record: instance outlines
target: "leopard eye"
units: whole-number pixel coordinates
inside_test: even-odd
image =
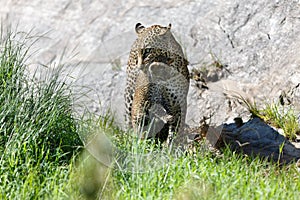
[[[150,48],[146,48],[144,53],[145,53],[149,54],[151,50]]]
[[[147,58],[151,51],[151,49],[150,48],[146,48],[145,50],[144,48],[143,55],[143,59]]]

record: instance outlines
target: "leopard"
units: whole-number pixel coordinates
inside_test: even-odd
[[[137,132],[139,130],[146,131],[148,134],[141,137],[146,138],[154,138],[158,141],[163,142],[183,132],[187,110],[187,96],[190,82],[188,66],[188,61],[183,52],[182,48],[173,35],[171,31],[171,23],[167,26],[158,25],[154,25],[147,27],[143,26],[141,23],[137,23],[135,27],[137,37],[132,46],[129,55],[126,72],[127,76],[125,90],[125,120],[127,127],[132,128]]]

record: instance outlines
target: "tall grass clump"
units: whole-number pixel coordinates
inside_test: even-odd
[[[265,121],[277,128],[281,128],[284,132],[285,136],[286,137],[292,140],[294,140],[300,132],[300,128],[298,123],[297,121],[297,117],[294,111],[291,107],[280,107],[278,103],[274,103],[270,104],[266,104],[265,108],[261,110],[261,115]]]
[[[66,171],[72,157],[77,151],[82,144],[77,132],[77,124],[72,111],[72,94],[69,86],[65,83],[65,79],[61,77],[62,68],[60,67],[39,77],[31,77],[27,71],[26,60],[28,56],[28,51],[32,40],[27,33],[13,33],[10,31],[4,32],[2,28],[0,39],[0,164],[1,174],[0,183],[0,199],[36,199],[48,196],[59,187],[61,182],[67,179]],[[56,176],[62,180],[52,180]]]

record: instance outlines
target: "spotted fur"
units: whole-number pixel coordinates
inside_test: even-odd
[[[127,68],[127,79],[125,91],[126,116],[126,122],[128,126],[137,129],[142,126],[145,127],[155,124],[158,129],[150,129],[152,133],[149,133],[148,137],[155,137],[162,141],[166,140],[170,132],[179,132],[184,125],[187,106],[187,95],[189,87],[189,74],[187,66],[188,62],[185,58],[181,47],[175,39],[171,32],[171,24],[167,27],[155,25],[146,28],[138,22],[135,29],[138,37],[132,46],[129,57]]]

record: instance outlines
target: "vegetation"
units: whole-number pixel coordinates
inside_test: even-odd
[[[222,155],[218,156],[202,148],[204,144],[201,144],[196,153],[192,155],[178,152],[176,154],[168,151],[168,148],[158,149],[155,145],[148,141],[142,141],[127,133],[122,133],[127,135],[112,136],[113,144],[117,144],[117,153],[115,156],[117,162],[111,166],[107,167],[100,163],[98,159],[90,155],[87,157],[86,162],[81,168],[80,174],[90,178],[85,178],[89,183],[84,181],[80,184],[84,185],[92,182],[95,183],[94,188],[98,188],[90,199],[96,199],[100,197],[103,199],[297,199],[300,191],[299,175],[295,166],[284,166],[281,168],[275,163],[270,164],[269,162],[255,158],[247,157],[236,154],[227,149]],[[91,166],[95,167],[102,172],[101,175],[91,177],[90,172],[96,170],[84,167]],[[102,181],[97,179],[97,177],[102,177]],[[126,141],[134,141],[130,144]],[[123,138],[123,143],[119,138]]]
[[[236,97],[243,102],[248,109],[251,114],[260,118],[266,122],[267,123],[276,128],[280,128],[284,131],[284,136],[291,140],[297,139],[296,138],[296,136],[300,134],[300,127],[297,121],[297,117],[293,110],[290,106],[280,106],[279,102],[277,103],[265,103],[264,108],[259,108],[256,103],[237,95]]]
[[[53,71],[46,74],[43,78],[31,77],[26,73],[25,61],[27,54],[28,47],[25,41],[20,42],[20,35],[11,33],[2,34],[0,40],[0,166],[0,199],[298,199],[300,194],[300,186],[299,175],[295,166],[284,166],[279,168],[276,164],[254,158],[238,155],[226,149],[222,155],[217,156],[203,148],[204,144],[200,144],[195,154],[169,151],[168,147],[163,147],[146,140],[141,140],[130,132],[123,132],[115,125],[111,114],[98,117],[89,112],[80,117],[76,118],[72,110],[73,106],[73,96],[71,88],[62,74],[62,68],[58,67]],[[83,144],[79,137],[84,138],[85,150],[81,148]]]
[[[0,189],[1,187],[0,199],[38,199],[43,197],[51,196],[64,188],[63,181],[67,182],[70,164],[77,150],[83,145],[77,133],[77,123],[72,112],[72,95],[70,89],[59,75],[62,68],[58,68],[38,79],[36,77],[30,78],[26,71],[25,59],[27,58],[28,48],[28,35],[21,33],[2,32],[0,40],[0,152],[0,164],[1,168]]]

